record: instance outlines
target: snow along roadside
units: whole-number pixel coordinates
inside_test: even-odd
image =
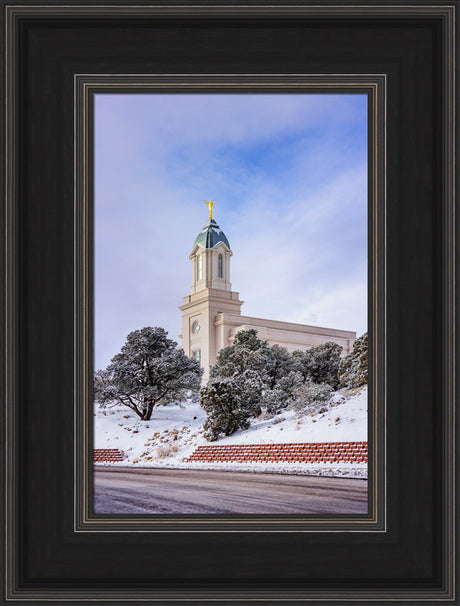
[[[141,422],[129,409],[116,407],[103,411],[97,407],[94,412],[95,430],[95,448],[119,448],[125,458],[121,463],[97,463],[105,466],[224,470],[315,475],[367,478],[367,464],[349,463],[319,463],[257,462],[243,463],[191,462],[185,461],[199,445],[230,445],[367,441],[367,387],[354,390],[336,392],[327,407],[309,414],[288,410],[274,417],[255,419],[248,431],[239,430],[234,434],[210,443],[203,436],[203,424],[207,416],[197,402],[156,408],[150,422]]]
[[[153,465],[145,466],[141,464],[124,461],[123,462],[99,463],[95,466],[128,468],[133,467],[140,469],[194,469],[224,471],[260,473],[274,473],[296,475],[302,475],[336,477],[367,479],[368,475],[367,468],[367,464],[339,463],[310,464],[306,463],[242,463],[228,462],[224,463],[186,462],[171,461],[157,462]]]

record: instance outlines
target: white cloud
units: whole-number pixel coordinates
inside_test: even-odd
[[[357,123],[365,133],[366,116],[350,99],[336,96],[293,95],[267,96],[235,95],[223,97],[199,96],[189,98],[153,96],[103,96],[96,101],[96,276],[96,367],[104,367],[121,346],[128,332],[146,325],[163,325],[176,341],[181,325],[179,306],[191,287],[191,269],[188,257],[196,235],[206,220],[207,210],[201,198],[214,198],[216,218],[233,246],[232,284],[245,302],[242,314],[330,326],[362,332],[366,329],[366,227],[366,155],[362,132],[354,133]]]

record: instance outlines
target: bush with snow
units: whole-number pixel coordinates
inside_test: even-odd
[[[298,372],[291,371],[285,376],[279,379],[278,383],[275,385],[274,389],[266,390],[264,397],[264,404],[268,413],[274,414],[286,407],[291,402],[295,389],[302,383],[302,379]]]
[[[285,379],[292,372],[294,363],[293,356],[289,353],[287,349],[277,344],[275,344],[266,350],[265,363],[265,382],[268,389],[273,390],[280,387],[281,391],[286,391],[286,386],[281,384]]]
[[[180,444],[163,444],[157,447],[155,452],[156,458],[160,459],[167,458],[174,456],[180,449]]]
[[[238,392],[243,400],[239,402],[240,406],[248,409],[252,416],[258,416],[262,410],[262,406],[266,406],[269,413],[278,410],[289,397],[292,389],[293,379],[292,380],[293,357],[286,349],[278,345],[269,347],[267,342],[258,338],[256,329],[241,330],[236,334],[233,345],[225,348],[219,352],[215,366],[211,370],[210,378],[223,379],[233,379],[238,385]]]
[[[220,435],[231,435],[239,429],[248,429],[250,425],[249,419],[251,415],[250,409],[244,405],[245,401],[240,385],[236,381],[231,378],[223,379],[211,379],[206,386],[201,389],[201,405],[208,415],[203,427],[205,431],[204,436],[210,441],[214,441],[218,439]]]
[[[339,384],[339,377],[338,377],[342,347],[335,343],[331,342],[327,342],[304,351],[293,351],[294,365],[294,370],[298,372],[302,377],[303,382],[311,381],[318,384],[325,383],[336,389]]]
[[[352,352],[342,359],[339,370],[339,379],[341,387],[354,388],[367,384],[368,380],[368,333],[366,332],[354,342]]]
[[[291,407],[297,410],[311,409],[312,411],[319,404],[323,404],[329,400],[333,392],[333,388],[329,385],[324,383],[320,384],[315,383],[308,381],[299,385],[294,388],[290,404]]]
[[[253,416],[258,416],[262,410],[261,406],[263,392],[268,380],[266,368],[270,352],[267,342],[257,338],[257,330],[251,329],[236,333],[234,344],[219,351],[216,363],[211,370],[210,377],[219,381],[228,380],[235,387],[233,396],[239,408],[248,413],[248,417]],[[209,410],[209,401],[207,405]]]
[[[266,364],[269,354],[269,348],[267,342],[260,340],[257,336],[257,331],[253,329],[249,329],[240,331],[236,334],[232,345],[221,349],[218,353],[216,363],[211,370],[210,378],[230,378],[238,376],[249,370],[266,379]]]

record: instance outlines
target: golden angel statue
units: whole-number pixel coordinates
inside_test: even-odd
[[[206,201],[207,200],[203,200],[207,205],[209,209],[209,219],[212,219],[213,217],[213,210],[214,204],[212,200]]]

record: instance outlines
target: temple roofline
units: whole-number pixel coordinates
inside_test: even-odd
[[[237,326],[249,324],[251,325],[282,330],[287,330],[317,335],[341,337],[347,339],[356,339],[356,332],[304,324],[269,319],[238,315],[224,312],[216,315],[216,319],[213,325],[218,326],[222,324],[231,324]]]

